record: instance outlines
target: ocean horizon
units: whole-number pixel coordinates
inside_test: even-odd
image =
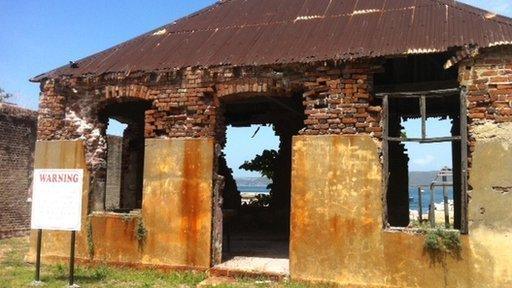
[[[269,194],[270,190],[265,186],[240,185],[241,186],[237,186],[240,193],[248,193],[250,192],[264,194]],[[418,192],[417,187],[412,187],[412,185],[409,189],[409,210],[418,210],[419,206]],[[422,198],[422,205],[423,211],[428,211],[430,200],[430,192],[426,188]],[[436,187],[434,190],[434,203],[443,203],[443,192],[441,187]],[[449,200],[453,200],[453,191],[452,187],[447,187],[448,196]]]

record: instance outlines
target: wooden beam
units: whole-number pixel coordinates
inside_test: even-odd
[[[396,92],[390,92],[376,93],[375,96],[379,98],[385,97],[386,96],[394,98],[394,97],[405,98],[419,98],[423,96],[426,97],[439,97],[452,96],[459,95],[460,93],[460,89],[458,88],[452,88],[448,89],[435,90],[419,91]]]
[[[408,142],[429,143],[447,142],[456,141],[460,141],[462,137],[458,136],[451,136],[449,137],[444,137],[424,138],[413,138],[393,137],[388,137],[388,141],[399,142]]]
[[[382,195],[383,209],[383,228],[386,229],[388,225],[387,200],[388,185],[389,175],[389,151],[388,144],[389,122],[389,105],[388,96],[384,96],[382,104],[383,108],[382,113],[382,123],[383,127],[382,140],[382,159],[383,163],[382,182],[382,189],[383,197]]]
[[[468,177],[468,136],[467,113],[467,104],[466,99],[467,93],[467,89],[463,88],[460,94],[460,123],[461,153],[461,212],[461,225],[460,230],[462,234],[468,234],[468,221],[467,217],[468,209],[468,199],[467,195],[468,183],[467,185]]]
[[[425,139],[426,137],[426,123],[427,119],[426,104],[426,98],[425,96],[421,96],[420,100],[420,104],[421,122],[421,133],[422,139]]]
[[[392,93],[399,92],[420,91],[441,90],[445,89],[458,88],[460,85],[457,79],[441,81],[429,81],[406,83],[401,84],[381,85],[375,85],[374,90],[377,93]]]

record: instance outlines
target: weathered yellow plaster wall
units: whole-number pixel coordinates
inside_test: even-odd
[[[143,263],[160,264],[167,264],[206,268],[210,268],[211,242],[212,201],[213,145],[213,140],[209,139],[200,140],[192,139],[181,140],[175,139],[171,140],[147,140],[145,162],[143,207],[142,212],[144,221],[148,230],[148,237],[144,249],[153,252],[143,255]]]
[[[87,215],[88,184],[84,189],[83,226],[81,232],[77,234],[77,255],[78,261],[106,262],[133,266],[146,265],[166,267],[181,267],[205,269],[210,267],[211,242],[212,199],[213,143],[212,139],[146,139],[142,212],[127,214],[103,213],[94,213]],[[84,152],[81,142],[61,141],[38,142],[36,153],[36,168],[66,168],[85,167]],[[47,262],[63,261],[69,254],[69,233],[45,232],[43,237],[43,259]],[[147,232],[147,237],[141,242],[137,237],[137,225],[141,220]],[[31,239],[32,246],[29,255],[29,259],[35,259],[35,233]],[[87,236],[89,228],[93,241],[88,243]],[[90,183],[87,176],[83,183]],[[95,253],[90,254],[91,246]]]
[[[485,266],[496,281],[496,287],[512,287],[512,123],[503,123],[497,124],[489,122],[471,127],[471,133],[476,140],[476,146],[472,158],[472,168],[470,174],[469,183],[472,190],[469,191],[470,201],[468,209],[469,230],[472,248],[481,252],[476,256],[481,262],[482,268]]]
[[[479,226],[471,225],[470,235],[462,237],[463,249],[459,259],[448,255],[442,262],[435,262],[424,250],[424,237],[413,233],[384,231],[382,227],[382,206],[381,168],[377,144],[368,136],[299,136],[294,138],[292,178],[292,218],[290,253],[290,270],[292,279],[334,282],[351,287],[512,287],[512,239],[509,232],[510,223],[501,225],[499,221],[489,220],[489,224]],[[471,178],[481,179],[488,186],[498,179],[511,178],[512,168],[486,179],[480,178],[482,173],[498,170],[499,164],[512,163],[512,155],[504,153],[508,148],[499,149],[478,143],[475,153]],[[495,209],[493,213],[501,214],[506,220],[510,215],[510,207],[506,210],[488,200],[481,200]],[[474,213],[476,202],[472,201],[469,214]],[[473,194],[483,186],[475,185]],[[489,162],[494,163],[494,167],[484,167]]]

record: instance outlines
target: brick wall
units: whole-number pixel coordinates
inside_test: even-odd
[[[315,81],[304,82],[307,90],[303,95],[304,99],[305,113],[307,118],[305,122],[306,128],[300,133],[309,135],[328,134],[356,134],[360,133],[372,135],[376,137],[381,137],[382,133],[382,128],[380,125],[380,120],[381,106],[372,105],[373,74],[375,70],[381,68],[364,65],[359,65],[355,66],[347,66],[341,69],[322,67],[314,74]]]
[[[193,137],[213,137],[222,147],[225,142],[225,124],[222,102],[228,102],[235,98],[254,95],[269,97],[296,97],[303,100],[305,115],[304,128],[298,133],[310,135],[333,134],[369,134],[377,138],[381,136],[380,117],[381,109],[372,98],[373,74],[382,68],[368,63],[353,63],[349,65],[335,65],[331,63],[316,63],[269,67],[236,67],[190,68],[169,72],[126,75],[110,75],[93,78],[65,78],[45,81],[42,85],[43,95],[40,102],[40,120],[38,128],[38,136],[40,140],[71,140],[80,139],[85,141],[87,163],[91,173],[93,190],[104,190],[107,164],[107,141],[105,131],[107,125],[101,115],[104,108],[111,104],[137,100],[149,104],[145,114],[145,138]],[[93,203],[103,203],[102,196],[93,193]]]
[[[29,188],[30,188],[33,165],[33,155],[36,137],[36,131],[37,113],[33,111],[24,109],[8,104],[0,104],[0,173],[3,177],[0,177],[0,238],[22,235],[28,232],[30,225],[30,205],[27,201]]]
[[[234,67],[190,68],[168,72],[126,75],[109,75],[91,78],[64,78],[42,82],[42,95],[40,103],[40,119],[38,129],[39,140],[84,140],[86,145],[86,157],[91,176],[91,207],[95,210],[105,210],[105,193],[107,166],[107,156],[106,119],[101,117],[102,111],[111,104],[137,100],[149,104],[145,114],[145,138],[191,137],[213,137],[221,147],[225,144],[226,125],[221,102],[228,102],[235,98],[250,96],[295,97],[303,100],[305,114],[304,127],[299,133],[309,135],[334,134],[369,134],[377,138],[381,136],[380,118],[381,108],[375,105],[372,97],[373,73],[382,69],[369,63],[353,63],[349,65],[335,65],[331,63],[317,63],[267,67]]]
[[[461,64],[459,70],[460,84],[467,88],[467,98],[470,154],[474,152],[476,140],[476,131],[488,124],[496,124],[512,122],[512,47],[504,46],[481,51],[480,55]],[[488,131],[491,135],[493,131]],[[490,130],[485,127],[484,130]]]

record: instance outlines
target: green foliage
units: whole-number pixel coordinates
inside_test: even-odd
[[[1,87],[0,89],[0,102],[4,102],[7,99],[13,96],[11,95],[13,94],[8,93],[4,90]]]
[[[277,162],[278,152],[275,150],[264,150],[261,155],[256,155],[255,158],[249,161],[245,161],[239,168],[249,171],[254,171],[258,172],[263,176],[269,179],[273,179],[275,167]]]
[[[254,207],[269,207],[271,203],[271,195],[262,194],[258,194],[257,196],[256,194],[256,200],[250,204],[249,205],[249,206]]]
[[[140,246],[145,242],[147,235],[147,229],[146,229],[142,219],[140,218],[138,219],[137,220],[137,225],[136,223],[135,233]]]
[[[122,217],[122,220],[125,224],[130,222],[132,220],[132,216],[130,214],[124,213],[123,213],[121,217]]]
[[[442,253],[451,254],[455,256],[460,255],[460,251],[462,247],[460,237],[460,232],[455,230],[447,230],[438,228],[436,229],[430,229],[426,230],[425,241],[425,249],[432,253]]]

